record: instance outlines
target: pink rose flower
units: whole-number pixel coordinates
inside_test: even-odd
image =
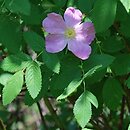
[[[68,48],[74,55],[83,60],[87,59],[91,53],[91,49],[90,44],[91,44],[95,37],[95,31],[94,26],[92,22],[86,22],[82,23],[82,15],[81,11],[72,7],[68,7],[70,8],[67,8],[64,14],[64,20],[61,15],[54,13],[52,13],[48,14],[47,18],[44,19],[42,23],[43,27],[45,30],[45,31],[49,33],[46,38],[45,40],[46,44],[46,51],[52,53],[56,53],[61,51],[67,46]]]

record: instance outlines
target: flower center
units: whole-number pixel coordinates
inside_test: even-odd
[[[76,34],[74,29],[72,28],[68,28],[67,30],[66,28],[65,35],[66,37],[70,39],[70,38],[74,38]]]

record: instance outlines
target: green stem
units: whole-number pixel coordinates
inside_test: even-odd
[[[46,105],[52,116],[53,117],[56,124],[60,129],[61,130],[65,130],[65,128],[63,124],[60,120],[56,113],[56,112],[53,108],[53,107],[48,99],[49,98],[44,98],[44,101]]]
[[[42,51],[36,56],[35,60],[44,52]]]
[[[5,4],[5,0],[4,0],[1,5],[0,7],[2,8],[4,5]]]
[[[81,61],[81,65],[82,77],[83,78],[85,74],[83,67],[83,61],[81,59],[80,63]],[[82,84],[83,82],[84,92],[86,90],[86,86],[85,81],[84,79],[83,81]]]
[[[96,36],[96,43],[100,52],[101,55],[102,53],[102,49],[100,44],[100,40],[99,42]]]
[[[0,130],[6,130],[5,127],[5,126],[2,120],[0,118]]]

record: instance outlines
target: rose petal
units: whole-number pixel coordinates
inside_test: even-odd
[[[86,60],[89,56],[91,52],[91,47],[87,44],[79,40],[73,39],[74,40],[70,40],[68,44],[68,48],[73,54],[74,52],[74,56],[75,55],[79,58],[83,60]]]
[[[74,27],[76,24],[80,24],[82,19],[82,15],[81,11],[72,7],[68,7],[70,8],[67,8],[64,14],[64,18],[67,26],[70,27]]]
[[[48,17],[43,20],[42,25],[44,28],[46,32],[53,34],[59,34],[64,33],[64,31],[66,27],[65,23],[62,17],[63,16],[58,15],[60,14],[53,13],[48,14]]]
[[[76,33],[77,35],[76,34],[76,39],[80,39],[79,38],[81,39],[81,37],[83,41],[84,39],[87,44],[91,44],[95,37],[95,31],[94,26],[92,22],[86,22],[84,23],[83,23],[79,25],[75,26]]]
[[[67,44],[67,42],[65,38],[64,39],[64,35],[60,34],[62,35],[58,34],[49,34],[46,38],[46,50],[47,52],[54,53],[59,52],[63,50]]]

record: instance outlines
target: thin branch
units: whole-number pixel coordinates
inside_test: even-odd
[[[37,106],[40,114],[43,126],[45,130],[49,130],[48,129],[46,122],[42,113],[42,110],[39,102],[37,102]]]
[[[59,126],[60,130],[65,130],[65,128],[63,124],[57,115],[56,112],[48,99],[49,98],[44,98],[44,101],[47,107],[51,114],[54,119],[55,122],[58,128]]]
[[[101,116],[104,121],[104,127],[109,130],[112,130],[111,125],[110,127],[108,119],[105,117],[106,116],[102,114]]]
[[[118,130],[123,130],[123,120],[124,114],[125,102],[125,96],[123,96],[122,101],[121,111],[120,116],[118,127]]]
[[[126,94],[126,96],[125,96],[128,109],[128,110],[130,114],[130,91],[127,87],[126,85],[124,88],[124,90]]]
[[[102,130],[104,129],[100,127],[95,121],[91,120],[90,122],[96,130]]]
[[[126,78],[125,79],[124,78],[122,82],[122,79],[119,79],[119,81],[122,85],[122,87],[125,92],[125,96],[124,97],[126,101],[129,113],[130,113],[130,91],[127,86],[126,86],[124,82],[125,82]]]

